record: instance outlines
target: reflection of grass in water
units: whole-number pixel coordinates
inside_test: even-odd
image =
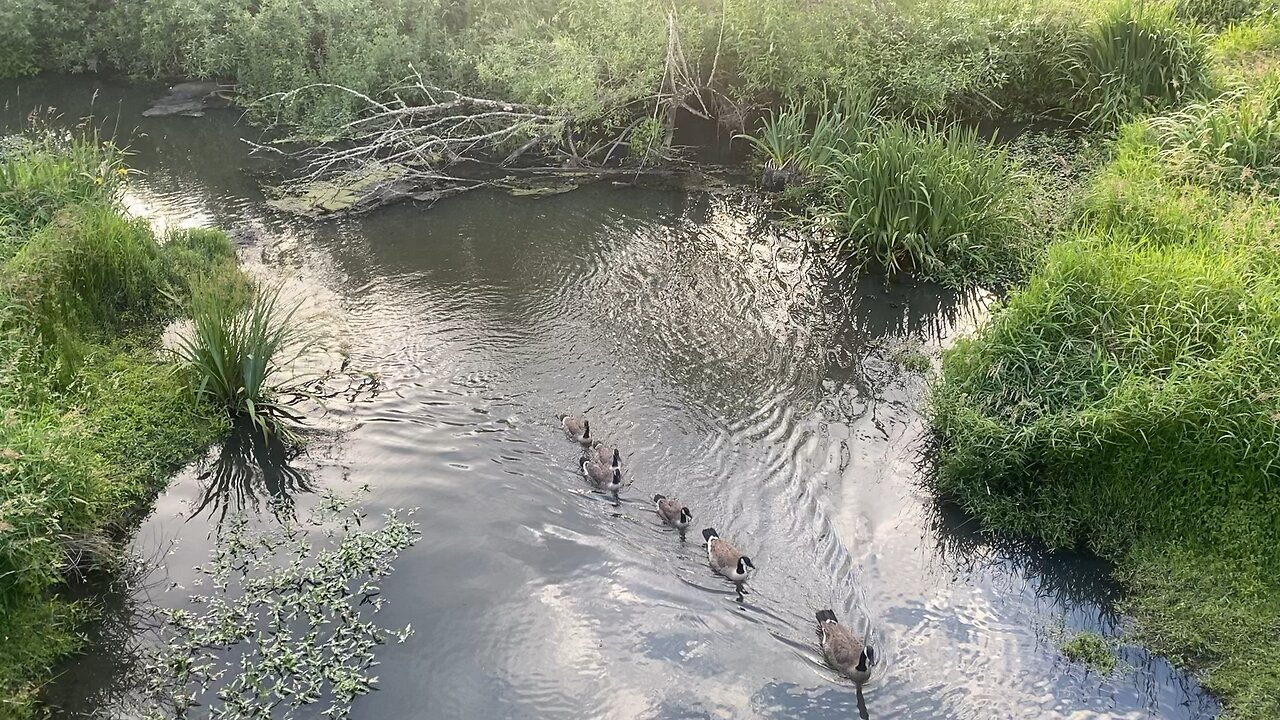
[[[323,529],[323,546],[317,549],[314,536],[297,523],[283,518],[279,527],[260,532],[250,531],[245,516],[237,514],[222,530],[210,563],[201,569],[206,593],[191,597],[192,609],[167,609],[162,645],[150,663],[147,718],[186,717],[191,707],[207,708],[211,716],[226,718],[288,718],[320,715],[311,706],[327,704],[322,714],[331,718],[348,718],[352,700],[374,688],[374,647],[394,637],[404,642],[412,629],[390,632],[375,625],[366,615],[378,612],[383,604],[378,581],[391,572],[393,560],[420,537],[416,525],[389,511],[378,529],[362,528],[363,515],[348,500],[328,493],[304,524]]]
[[[204,485],[199,503],[191,514],[192,519],[208,510],[211,516],[216,515],[220,524],[230,510],[256,509],[264,498],[268,507],[277,516],[292,515],[294,494],[314,492],[309,476],[290,465],[300,450],[275,434],[265,436],[248,422],[238,421],[233,431],[223,442],[215,457],[199,476]]]

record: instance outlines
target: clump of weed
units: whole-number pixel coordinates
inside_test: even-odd
[[[1027,229],[1029,184],[1004,150],[982,141],[974,130],[953,126],[941,129],[915,126],[899,120],[891,120],[836,150],[833,161],[825,167],[821,217],[836,235],[833,251],[854,267],[870,262],[892,271],[911,269],[951,285],[982,283],[998,285],[1016,276],[1025,266],[1038,238]]]
[[[1130,117],[1176,106],[1202,92],[1209,84],[1208,43],[1203,31],[1181,22],[1167,5],[1131,0],[1124,0],[1104,19],[1096,24],[1069,48],[1064,68],[1076,92],[1069,105],[1084,121],[1096,127],[1114,128]]]
[[[1280,73],[1275,73],[1253,88],[1236,90],[1210,102],[1194,104],[1182,111],[1153,119],[1151,123],[1160,144],[1163,158],[1177,172],[1185,176],[1194,176],[1205,182],[1240,190],[1280,194]]]
[[[1178,17],[1198,23],[1207,29],[1217,31],[1248,18],[1260,10],[1262,6],[1262,0],[1175,0],[1174,11]]]
[[[1215,68],[1222,80],[1229,84],[1254,85],[1268,74],[1280,71],[1280,6],[1268,13],[1261,14],[1245,22],[1233,25],[1217,35],[1213,40],[1212,53]]]
[[[1077,633],[1059,647],[1064,656],[1073,662],[1080,664],[1108,676],[1116,669],[1117,659],[1109,642],[1103,636],[1095,632],[1086,631]]]
[[[764,168],[762,183],[768,190],[780,190],[789,187],[810,185],[821,181],[822,173],[836,157],[838,150],[878,128],[883,107],[870,93],[851,90],[837,94],[834,99],[825,96],[822,102],[811,106],[808,101],[792,102],[772,112],[763,122],[759,135],[739,135],[752,145]]]
[[[109,144],[101,142],[94,134],[69,134],[52,131],[39,121],[25,135],[8,137],[9,148],[0,159],[0,226],[10,238],[23,237],[49,223],[57,212],[74,205],[112,200],[120,183],[128,175],[123,153]],[[0,262],[7,259],[21,247],[12,241],[0,244]]]

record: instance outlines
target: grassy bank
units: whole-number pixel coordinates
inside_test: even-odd
[[[194,286],[245,288],[231,245],[221,233],[186,230],[158,240],[144,221],[126,218],[115,201],[127,174],[120,152],[95,141],[33,132],[30,137],[4,140],[0,170],[0,647],[0,718],[23,718],[34,712],[39,686],[54,661],[78,646],[77,626],[94,608],[62,599],[57,590],[78,577],[111,571],[124,532],[145,511],[171,471],[192,458],[227,428],[227,413],[195,397],[191,375],[158,353],[163,324],[184,310]]]
[[[1275,103],[1275,68],[1252,85],[1214,101],[1127,125],[1120,133],[1112,162],[1094,179],[1071,229],[1053,245],[1025,288],[1009,297],[983,329],[944,355],[941,377],[933,388],[931,415],[943,442],[937,490],[961,503],[990,527],[1038,537],[1061,547],[1080,544],[1115,560],[1129,588],[1142,639],[1157,650],[1204,671],[1205,686],[1224,697],[1230,718],[1280,717],[1280,497],[1280,224],[1276,160],[1280,131],[1280,104]]]

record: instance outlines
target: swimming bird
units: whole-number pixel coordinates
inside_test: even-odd
[[[712,569],[723,576],[740,585],[755,568],[750,558],[741,553],[736,547],[719,537],[717,531],[712,528],[707,528],[702,531],[707,544],[708,557]]]
[[[827,661],[832,667],[848,677],[860,686],[870,678],[872,665],[876,662],[874,649],[863,644],[851,630],[838,622],[833,611],[828,609],[816,612],[821,635],[821,647]]]
[[[590,446],[592,442],[590,426],[588,419],[567,415],[561,418],[562,426],[569,437],[573,440],[585,446]]]
[[[580,460],[580,468],[584,477],[594,486],[599,489],[611,491],[616,497],[622,485],[622,478],[620,465],[615,465],[611,467],[583,456]]]
[[[597,441],[587,452],[589,457],[602,464],[619,467],[621,467],[621,458],[620,453],[617,448]]]
[[[693,514],[688,508],[680,505],[677,501],[660,494],[654,494],[653,499],[656,506],[656,513],[665,523],[677,529],[683,538]]]

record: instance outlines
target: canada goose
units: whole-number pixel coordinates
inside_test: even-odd
[[[592,442],[590,426],[588,419],[566,415],[561,418],[562,426],[569,437],[573,440],[583,445],[590,446]]]
[[[717,531],[712,528],[705,528],[703,532],[703,536],[707,543],[707,551],[710,564],[714,571],[740,585],[755,568],[750,558],[744,555],[735,547],[719,537]]]
[[[615,447],[604,444],[597,441],[588,452],[589,457],[599,463],[615,467],[621,467],[621,458],[619,450]]]
[[[677,529],[683,537],[693,515],[688,508],[680,505],[677,501],[660,494],[654,494],[653,499],[656,506],[657,515],[667,524]]]
[[[611,467],[584,457],[580,461],[580,468],[584,477],[595,487],[602,490],[609,490],[616,496],[622,484],[621,467],[616,465]]]
[[[821,634],[821,647],[828,663],[835,669],[849,677],[858,685],[867,682],[871,674],[871,667],[876,662],[874,648],[862,644],[852,631],[838,622],[833,611],[828,609],[816,612]]]

